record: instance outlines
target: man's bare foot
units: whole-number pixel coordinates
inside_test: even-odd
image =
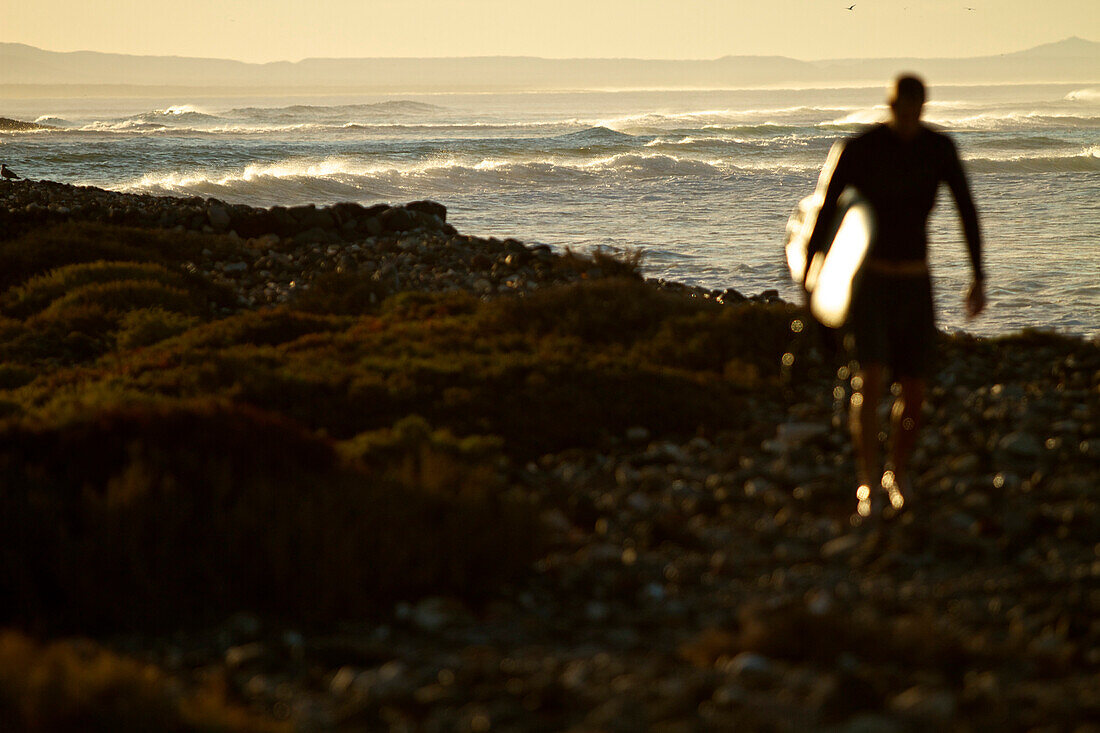
[[[906,497],[911,495],[910,485],[907,477],[892,470],[887,470],[883,475],[881,484],[889,499],[890,504],[895,511],[901,511],[905,505]]]
[[[868,483],[862,483],[857,488],[856,494],[857,498],[857,516],[862,520],[867,520],[880,514],[883,505],[882,498],[882,494],[877,487],[873,487]]]

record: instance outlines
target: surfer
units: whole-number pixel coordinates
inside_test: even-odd
[[[827,188],[821,210],[807,246],[807,262],[825,247],[840,195],[850,185],[872,205],[878,225],[849,314],[846,339],[860,367],[852,377],[849,423],[857,459],[857,513],[860,518],[870,517],[885,496],[899,510],[911,494],[908,462],[916,442],[935,335],[934,313],[928,264],[926,226],[940,182],[947,182],[961,217],[974,278],[964,300],[969,318],[983,311],[985,302],[979,221],[954,143],[949,137],[924,125],[920,119],[926,95],[924,83],[914,75],[899,76],[890,99],[890,120],[850,139],[841,153]],[[891,448],[884,471],[880,473],[878,407],[885,392],[887,374],[901,386],[891,410]]]

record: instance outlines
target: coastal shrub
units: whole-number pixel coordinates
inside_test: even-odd
[[[806,343],[795,338],[790,329],[790,322],[798,313],[794,306],[747,304],[706,310],[687,316],[678,316],[665,319],[653,337],[637,342],[633,354],[648,362],[696,371],[707,371],[724,374],[732,380],[744,375],[751,382],[755,376],[779,377],[784,353],[799,361],[805,357]]]
[[[25,318],[45,308],[52,302],[78,288],[95,283],[106,283],[114,281],[148,281],[178,288],[185,287],[181,275],[171,273],[162,266],[151,263],[113,262],[96,262],[65,266],[33,278],[20,286],[13,288],[4,294],[2,308],[5,314],[18,318]]]
[[[292,307],[309,312],[346,315],[355,315],[374,312],[391,291],[383,282],[372,277],[372,273],[354,272],[331,272],[318,275],[311,284],[309,289],[297,291],[292,303]]]
[[[372,471],[406,486],[448,496],[483,497],[498,492],[504,485],[503,468],[506,460],[502,452],[503,440],[495,436],[469,436],[459,439],[447,430],[433,430],[426,419],[413,415],[399,421],[392,428],[364,433],[340,444],[341,451],[368,465]]]
[[[24,365],[12,363],[0,363],[0,390],[14,389],[25,385],[31,382],[37,375],[36,371]]]
[[[618,253],[599,247],[592,250],[587,256],[579,254],[568,248],[563,254],[552,261],[554,269],[587,274],[598,272],[601,278],[614,278],[641,279],[641,268],[645,253],[640,248],[634,248]]]
[[[432,293],[416,291],[404,291],[387,298],[382,305],[381,314],[395,321],[422,321],[432,319],[472,315],[480,311],[484,306],[478,297],[465,291],[446,293]]]
[[[242,345],[271,346],[292,342],[308,334],[320,334],[344,330],[349,324],[348,319],[321,314],[306,313],[283,307],[259,311],[249,311],[196,328],[179,343],[179,351],[200,348],[223,348]]]
[[[187,291],[152,281],[131,281],[127,280],[90,284],[75,288],[63,296],[53,301],[40,315],[47,319],[76,307],[88,305],[101,307],[108,312],[123,312],[139,309],[155,308],[187,314],[202,313],[205,304]]]
[[[639,280],[620,278],[610,278],[539,290],[522,299],[502,299],[486,307],[502,327],[575,336],[588,342],[628,344],[656,332],[664,319],[705,311],[714,312],[722,306],[708,301],[693,301],[676,294],[660,291]]]
[[[39,643],[14,630],[0,631],[0,729],[11,731],[101,731],[105,733],[119,731],[289,731],[290,725],[260,718],[225,701],[223,690],[211,681],[194,691],[183,692],[178,682],[158,668],[114,653],[91,641],[79,639]]]
[[[509,455],[526,457],[570,446],[587,445],[638,424],[657,432],[693,433],[735,427],[743,423],[746,389],[775,383],[788,333],[781,307],[752,306],[741,309],[695,301],[627,281],[593,282],[533,295],[530,307],[519,300],[482,302],[466,294],[403,294],[386,299],[377,315],[356,318],[313,314],[286,308],[243,313],[197,326],[150,350],[119,353],[111,371],[124,370],[131,388],[168,396],[216,396],[284,415],[340,440],[390,427],[414,413],[457,436],[500,435]],[[19,393],[37,411],[55,402],[53,380],[39,380]],[[112,373],[75,372],[61,380],[85,385],[66,388],[92,390],[97,381],[112,382]],[[600,325],[589,331],[577,302],[589,302]],[[681,343],[694,329],[703,334],[682,354]],[[560,325],[552,315],[559,307],[572,312]],[[623,341],[598,338],[604,331]]]
[[[197,318],[155,308],[132,311],[123,316],[116,334],[116,342],[119,348],[128,349],[148,346],[180,334],[198,323]]]
[[[514,495],[433,495],[397,484],[356,465],[342,462],[331,443],[312,436],[283,418],[244,407],[206,402],[166,403],[87,410],[49,424],[9,422],[0,429],[0,547],[0,595],[10,600],[0,611],[6,620],[90,631],[167,627],[208,622],[244,608],[305,623],[362,616],[399,599],[427,594],[453,594],[476,600],[528,565],[536,553],[533,509]]]
[[[31,278],[67,265],[100,261],[154,262],[167,266],[199,261],[206,251],[208,257],[219,259],[238,257],[245,246],[241,241],[224,236],[119,226],[84,222],[69,222],[35,229],[14,239],[0,239],[0,293]]]
[[[0,343],[0,358],[10,361],[27,364],[73,364],[93,359],[114,347],[112,333],[117,327],[120,314],[108,312],[99,304],[85,304],[56,309],[32,316],[18,332],[10,332]]]
[[[139,243],[149,234],[141,230],[130,230],[135,236],[119,237],[123,232],[118,228],[82,223],[70,223],[34,230],[16,239],[0,241],[0,291],[19,285],[31,278],[70,264],[94,262],[98,260],[142,262],[163,261],[155,250],[143,247]]]

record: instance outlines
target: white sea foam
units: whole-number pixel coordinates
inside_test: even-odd
[[[607,156],[584,158],[520,159],[491,158],[478,160],[449,157],[402,164],[366,164],[345,158],[334,158],[316,161],[285,161],[268,164],[253,164],[231,171],[190,170],[150,173],[121,186],[124,190],[160,193],[198,194],[211,188],[231,189],[241,195],[261,195],[265,188],[290,182],[305,186],[328,181],[364,190],[406,191],[427,185],[438,191],[465,186],[508,186],[543,185],[609,176],[622,179],[640,179],[666,177],[711,177],[736,170],[735,166],[719,160],[702,160],[657,154],[621,153]]]
[[[885,121],[888,115],[886,106],[883,105],[868,109],[861,109],[853,111],[843,117],[837,118],[830,121],[820,123],[819,126],[824,127],[845,127],[857,125],[870,125]]]
[[[448,206],[462,231],[582,248],[590,244],[639,245],[655,251],[656,273],[697,284],[754,291],[776,286],[787,296],[777,247],[783,220],[800,197],[811,190],[831,141],[887,117],[880,90],[847,90],[525,95],[450,95],[423,97],[433,105],[411,100],[361,104],[284,104],[277,99],[265,106],[201,99],[170,100],[136,109],[126,100],[10,110],[7,114],[26,120],[45,114],[72,121],[67,129],[3,135],[4,156],[15,169],[42,178],[153,193],[204,196],[257,205],[436,198]],[[1100,88],[1081,86],[951,89],[949,99],[928,103],[925,119],[951,132],[965,158],[983,223],[998,234],[988,262],[999,283],[1028,293],[1026,312],[1007,300],[995,302],[976,328],[990,334],[1021,324],[1098,331],[1100,302],[1082,263],[1093,257],[1100,187]],[[945,325],[971,328],[953,306],[968,274],[953,207],[942,205],[932,217],[931,236],[939,251],[956,257],[935,270],[947,283],[937,301]],[[1023,208],[1054,213],[1046,226],[1018,214]],[[639,210],[646,212],[646,227],[637,227]]]
[[[1100,144],[1063,154],[982,156],[968,157],[966,161],[968,170],[976,172],[992,172],[996,173],[1013,172],[1031,173],[1046,172],[1100,172]]]
[[[1100,88],[1084,88],[1086,89],[1075,90],[1068,93],[1065,97],[1065,101],[1095,103],[1100,102]]]

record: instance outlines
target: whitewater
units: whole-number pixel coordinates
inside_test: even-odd
[[[647,274],[713,288],[732,287],[749,294],[776,288],[786,299],[799,299],[783,265],[782,241],[786,219],[802,197],[810,193],[831,143],[885,118],[883,87],[834,89],[596,91],[342,97],[153,99],[5,99],[0,114],[52,126],[48,130],[0,133],[0,160],[29,177],[161,195],[200,196],[261,206],[348,201],[371,203],[433,198],[448,206],[449,220],[462,232],[579,249],[643,250]],[[986,336],[1033,328],[1100,337],[1100,83],[932,87],[925,120],[952,135],[963,158],[982,220],[991,307],[976,321],[965,320],[960,296],[971,276],[954,204],[944,190],[929,223],[939,325]]]

